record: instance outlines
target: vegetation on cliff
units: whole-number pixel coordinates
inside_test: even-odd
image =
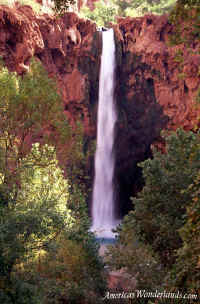
[[[187,52],[193,55],[196,55],[200,53],[199,46],[195,53],[193,50],[194,45],[198,45],[200,38],[200,4],[199,0],[176,0],[176,4],[171,12],[169,17],[169,21],[173,24],[174,28],[170,36],[170,44],[173,46],[183,46],[189,51]],[[180,63],[179,69],[180,71],[180,78],[184,79],[188,75],[183,72],[184,64],[185,64],[184,60],[183,51],[180,49],[178,49],[174,60]],[[196,100],[199,105],[200,102],[200,87],[197,93]],[[200,77],[200,67],[195,73],[194,77],[195,76]]]
[[[73,6],[78,2],[75,0],[54,0],[54,9],[57,14],[61,15],[68,11],[71,6]]]
[[[167,13],[171,11],[175,4],[176,0],[162,0],[156,1],[158,0],[147,1],[149,0],[143,1],[141,0],[133,1],[113,0],[106,3],[104,0],[99,1],[95,2],[95,9],[92,11],[86,6],[81,9],[80,15],[96,22],[98,26],[109,26],[109,22],[115,22],[116,16],[123,17],[129,17],[127,16],[134,17],[142,16],[148,13],[158,14],[162,14]]]
[[[34,13],[38,14],[41,13],[42,5],[40,3],[33,0],[21,0],[17,1],[19,5],[25,6],[24,5],[30,6],[33,9]],[[0,0],[0,5],[3,5],[11,7],[14,5],[14,2],[7,0]]]

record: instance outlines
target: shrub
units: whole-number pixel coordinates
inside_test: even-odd
[[[143,175],[145,183],[143,190],[139,193],[137,198],[133,198],[134,209],[126,216],[117,230],[119,234],[117,244],[111,248],[108,254],[108,261],[111,267],[119,269],[124,266],[128,272],[137,279],[138,288],[148,288],[153,289],[157,288],[172,291],[182,290],[188,293],[198,293],[199,285],[199,203],[200,135],[192,132],[187,132],[180,129],[166,137],[166,153],[163,154],[157,151],[153,150],[153,158],[147,160],[140,164],[143,169]]]
[[[188,191],[184,191],[193,181],[200,167],[199,158],[199,150],[195,148],[199,145],[200,138],[199,135],[179,129],[177,132],[172,134],[166,138],[166,154],[154,151],[153,158],[145,161],[140,165],[143,169],[143,174],[145,181],[145,185],[142,191],[138,194],[138,198],[134,198],[133,202],[135,210],[130,213],[132,220],[134,229],[139,238],[152,246],[153,250],[159,254],[163,264],[168,265],[173,264],[176,255],[175,250],[181,247],[182,243],[178,230],[184,225],[185,221],[186,208],[191,199],[191,193]]]

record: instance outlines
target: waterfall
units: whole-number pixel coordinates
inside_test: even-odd
[[[115,49],[114,32],[112,28],[110,30],[102,32],[103,47],[102,51],[100,72],[99,95],[98,107],[97,138],[97,145],[95,157],[95,176],[93,189],[92,206],[92,221],[93,221],[91,230],[95,232],[98,237],[109,238],[114,236],[111,230],[116,227],[117,221],[115,217],[114,202],[113,174],[114,172],[114,155],[113,151],[114,135],[114,129],[117,118],[114,101],[114,87],[115,55]]]

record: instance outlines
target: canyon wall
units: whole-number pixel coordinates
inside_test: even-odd
[[[86,134],[90,135],[95,134],[95,125],[96,121],[95,116],[98,97],[98,87],[101,49],[101,34],[96,31],[96,25],[89,21],[78,18],[76,14],[71,12],[58,19],[47,15],[39,16],[35,16],[31,8],[27,6],[20,7],[16,6],[12,8],[4,7],[0,7],[0,54],[10,71],[16,71],[21,75],[29,70],[30,61],[33,56],[38,57],[48,72],[50,77],[52,76],[56,77],[57,82],[62,94],[64,106],[64,110],[72,126],[74,126],[78,117],[83,120]]]
[[[135,192],[141,187],[140,170],[136,164],[151,156],[151,147],[152,143],[163,149],[162,139],[159,136],[161,129],[175,130],[179,127],[183,127],[186,130],[190,130],[199,125],[200,109],[196,101],[197,92],[200,85],[200,78],[198,73],[200,65],[200,56],[199,51],[200,43],[193,41],[189,48],[184,45],[174,46],[170,46],[170,35],[173,31],[173,27],[169,22],[167,15],[159,16],[152,15],[148,15],[138,18],[118,18],[118,24],[114,26],[116,37],[118,65],[116,74],[117,80],[116,96],[119,115],[116,139],[117,162],[116,169],[116,178],[120,184],[118,193],[121,204],[126,209],[131,191]],[[132,183],[133,179],[135,181],[134,190]],[[127,210],[122,210],[122,214]]]
[[[160,130],[165,129],[173,130],[181,126],[188,131],[198,124],[200,110],[195,106],[197,90],[200,85],[200,78],[198,73],[200,64],[199,43],[194,41],[189,50],[184,45],[169,47],[169,36],[174,27],[169,23],[167,16],[158,16],[148,15],[140,18],[118,18],[118,22],[114,26],[117,52],[116,85],[116,100],[118,111],[118,119],[115,142],[117,163],[116,168],[116,176],[117,192],[121,206],[119,212],[123,214],[130,208],[130,195],[137,191],[141,185],[141,173],[137,166],[137,163],[151,156],[151,144],[159,145],[163,143],[160,137]],[[0,7],[0,54],[11,71],[16,71],[20,74],[25,73],[29,68],[30,59],[34,56],[40,59],[47,70],[50,77],[55,75],[58,86],[62,93],[64,110],[72,126],[75,126],[77,118],[82,118],[87,139],[96,137],[96,121],[98,97],[98,86],[101,49],[101,33],[96,30],[96,25],[91,21],[80,19],[75,13],[67,13],[60,19],[45,15],[35,16],[32,10],[29,6],[20,7],[16,4],[14,8]],[[183,66],[175,58],[180,50],[183,55]]]

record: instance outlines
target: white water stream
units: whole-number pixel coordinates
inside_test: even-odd
[[[103,46],[101,60],[100,76],[99,91],[98,112],[97,135],[97,145],[95,157],[95,176],[93,189],[92,210],[92,221],[93,221],[91,230],[96,233],[97,237],[104,238],[111,238],[115,236],[111,230],[117,226],[117,221],[115,217],[114,202],[115,201],[114,194],[113,180],[114,166],[114,160],[115,160],[113,151],[114,133],[114,129],[117,118],[114,101],[114,94],[115,50],[114,32],[112,29],[102,32]]]

